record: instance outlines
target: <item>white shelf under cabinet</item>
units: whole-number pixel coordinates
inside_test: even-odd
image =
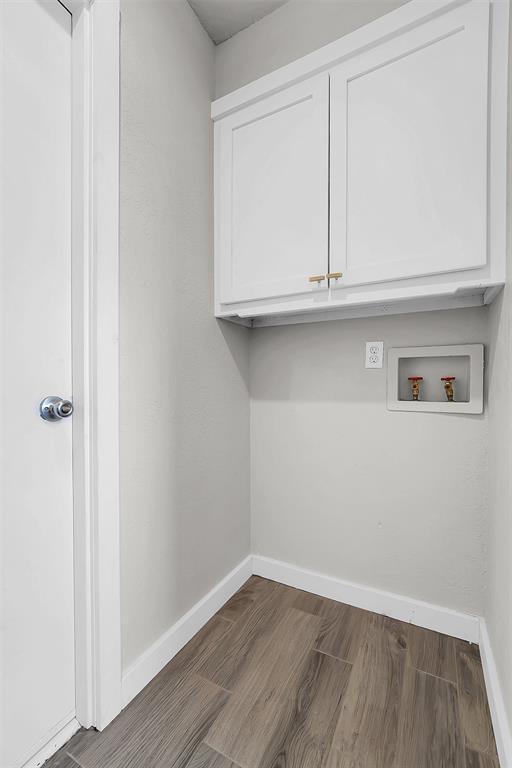
[[[295,324],[367,317],[378,317],[408,313],[484,306],[490,304],[502,288],[503,284],[457,286],[457,284],[439,285],[407,286],[404,280],[395,287],[372,286],[373,292],[354,292],[343,295],[341,291],[336,291],[334,296],[330,292],[306,298],[288,297],[277,305],[263,302],[255,302],[230,308],[229,312],[218,312],[217,316],[252,327],[261,327],[288,324]]]
[[[481,414],[483,410],[483,386],[484,348],[482,344],[467,344],[425,347],[392,348],[388,350],[387,372],[387,406],[389,410],[427,412]],[[454,385],[455,395],[453,402],[447,401],[440,376],[456,376]],[[420,401],[413,401],[408,376],[422,376]]]

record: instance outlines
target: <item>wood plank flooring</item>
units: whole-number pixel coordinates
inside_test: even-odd
[[[499,768],[478,648],[461,641],[253,576],[247,583],[103,732],[81,731],[46,764],[46,768]]]

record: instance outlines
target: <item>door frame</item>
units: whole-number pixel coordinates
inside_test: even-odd
[[[119,188],[120,0],[61,0],[72,16],[72,348],[74,413],[73,420],[73,448],[76,718],[83,727],[104,728],[121,710],[120,532],[119,523]]]

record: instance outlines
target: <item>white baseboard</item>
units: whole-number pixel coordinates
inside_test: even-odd
[[[501,768],[512,768],[512,738],[503,696],[485,619],[480,619],[480,640],[479,645],[488,699]]]
[[[312,593],[468,641],[479,644],[492,719],[500,760],[501,768],[512,768],[512,739],[499,681],[485,621],[480,617],[463,613],[401,595],[342,580],[259,555],[253,555],[246,558],[130,666],[122,677],[122,702],[125,707],[206,623],[252,574],[258,575]],[[37,768],[41,763],[30,763],[23,768]]]
[[[335,578],[266,557],[253,555],[253,573],[288,585],[309,592],[373,612],[381,614],[471,642],[478,643],[480,635],[480,618],[397,594]]]
[[[78,721],[74,717],[59,729],[55,735],[26,762],[23,764],[22,768],[38,768],[65,744],[71,739],[71,738],[81,727]]]
[[[244,583],[252,574],[252,557],[248,556],[207,594],[199,601],[150,647],[130,665],[123,675],[122,682],[122,706],[125,707],[208,621],[222,606]]]
[[[394,618],[478,644],[480,649],[486,687],[501,768],[512,768],[512,736],[485,620],[481,617],[461,613],[439,606],[400,595],[338,579],[266,557],[255,555],[253,559],[253,573],[315,594]]]

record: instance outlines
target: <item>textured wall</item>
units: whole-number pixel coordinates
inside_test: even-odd
[[[489,369],[489,436],[490,440],[489,461],[489,510],[490,516],[488,554],[489,572],[484,611],[509,718],[512,727],[512,534],[512,378],[512,287],[509,282],[504,292],[491,307],[490,335],[491,339],[491,351]]]
[[[488,314],[486,308],[262,329],[251,332],[251,497],[253,551],[336,576],[466,611],[483,612],[486,563],[487,519],[487,416],[393,413],[386,412],[385,372],[364,370],[364,341],[383,340],[390,346],[486,342]],[[220,96],[349,32],[401,4],[397,2],[358,2],[291,0],[281,8],[216,48],[216,93]]]
[[[488,588],[486,598],[485,615],[507,710],[509,722],[512,729],[512,483],[512,258],[512,79],[509,75],[508,241],[507,246],[507,284],[503,293],[490,308],[490,330],[491,352],[489,366],[489,426],[490,446],[489,457],[490,515]],[[512,58],[512,15],[509,54]]]
[[[386,410],[386,371],[364,369],[365,340],[384,340],[385,347],[486,342],[486,309],[471,309],[401,316],[253,330],[251,345],[251,435],[252,551],[338,577],[465,611],[482,614],[487,524],[487,421],[485,416],[392,412]]]
[[[121,519],[123,659],[124,668],[166,630],[249,552],[249,413],[247,383],[247,329],[217,322],[213,317],[212,192],[212,129],[209,114],[213,88],[213,47],[185,0],[149,1],[122,2],[121,45]]]

